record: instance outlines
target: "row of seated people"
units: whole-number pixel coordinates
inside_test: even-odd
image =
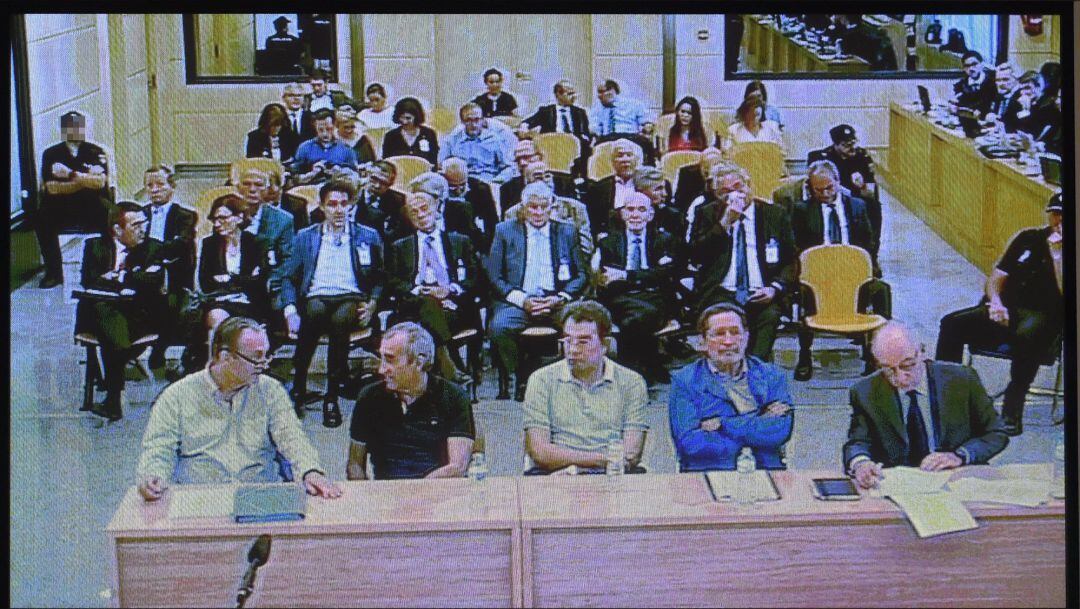
[[[289,463],[289,476],[301,481],[309,493],[333,499],[342,496],[290,407],[284,386],[263,374],[269,365],[271,348],[265,328],[253,319],[235,316],[219,324],[212,339],[211,364],[165,388],[153,404],[136,470],[138,488],[145,501],[160,500],[171,484],[281,481],[279,454]],[[871,345],[880,371],[855,383],[850,393],[851,423],[841,454],[843,468],[864,488],[873,488],[882,477],[882,468],[904,465],[935,472],[986,461],[1006,448],[1009,439],[974,369],[928,358],[917,338],[903,325],[892,321],[878,330]],[[565,357],[537,371],[529,380],[524,407],[525,475],[569,475],[602,473],[611,468],[637,474],[647,473],[641,461],[648,432],[646,383],[640,375],[607,356],[613,320],[601,303],[585,300],[567,305],[560,320]],[[795,408],[783,369],[746,353],[749,340],[745,314],[737,304],[721,303],[704,309],[696,325],[704,343],[703,356],[676,372],[667,406],[678,471],[732,470],[738,456],[750,451],[760,469],[785,469],[789,461],[784,448],[793,434]],[[403,322],[388,328],[379,346],[381,380],[361,388],[351,420],[345,478],[367,480],[369,464],[375,479],[462,477],[480,438],[464,388],[434,374],[435,340],[419,323]],[[615,440],[622,442],[622,454],[609,448]]]

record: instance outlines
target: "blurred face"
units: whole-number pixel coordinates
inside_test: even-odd
[[[707,357],[716,367],[726,367],[736,364],[744,359],[744,355],[748,340],[749,334],[743,326],[737,313],[724,311],[709,317],[708,324],[704,335]]]
[[[854,138],[849,140],[838,143],[834,145],[835,148],[841,157],[846,159],[851,158],[855,155],[858,145],[858,138]]]
[[[688,103],[683,103],[677,110],[677,118],[680,125],[687,128],[690,126],[693,115],[691,105]]]
[[[976,78],[981,70],[981,62],[974,57],[968,57],[963,64],[963,69],[965,73],[969,78]]]
[[[564,84],[561,90],[555,94],[556,100],[559,105],[566,106],[573,105],[576,99],[576,90],[570,85]]]
[[[819,203],[830,203],[835,199],[837,192],[837,180],[830,175],[826,174],[810,175],[807,182],[808,188],[813,200]]]
[[[644,230],[654,214],[653,206],[645,197],[628,197],[626,202],[619,212],[628,229],[636,233]]]
[[[348,211],[352,205],[346,193],[337,191],[330,191],[320,202],[320,206],[325,216],[327,222],[335,229],[344,229]]]
[[[667,187],[665,182],[661,181],[651,186],[645,188],[639,191],[648,196],[651,202],[655,207],[666,202],[667,196]]]
[[[553,175],[547,168],[546,164],[542,162],[535,162],[529,164],[526,170],[525,177],[526,184],[527,183],[542,181],[552,185],[553,181]]]
[[[460,118],[465,128],[465,132],[471,136],[479,135],[482,129],[482,111],[478,108],[470,108],[461,113]]]
[[[223,362],[222,371],[234,386],[243,387],[253,382],[256,377],[268,368],[271,360],[268,354],[270,347],[266,332],[249,328],[242,331],[235,347],[231,347],[221,354]]]
[[[570,319],[564,326],[562,339],[566,359],[572,370],[579,370],[583,368],[595,368],[600,365],[605,353],[604,344],[598,333],[597,324],[591,321],[580,322]]]
[[[749,187],[738,173],[730,173],[719,176],[713,179],[714,191],[718,199],[734,192],[740,192],[748,196],[751,193]]]
[[[239,191],[242,197],[249,203],[261,203],[263,199],[263,192],[268,181],[262,176],[257,174],[245,174],[241,179],[239,187]]]
[[[493,95],[500,93],[502,89],[503,79],[499,74],[490,74],[485,78],[485,82],[488,92]]]
[[[924,368],[921,364],[923,357],[922,349],[906,340],[896,340],[879,347],[879,351],[874,354],[878,364],[886,381],[895,388],[903,392],[913,389],[918,385],[924,373]]]
[[[409,128],[414,127],[416,122],[416,118],[413,114],[406,112],[402,112],[399,116],[398,123],[404,127]]]
[[[328,117],[322,120],[315,121],[316,135],[317,139],[324,144],[328,144],[334,140],[335,134],[333,119]]]
[[[615,172],[619,177],[624,178],[632,174],[637,167],[637,160],[632,150],[625,146],[619,146],[614,149],[612,155],[612,166]]]
[[[445,170],[443,174],[448,184],[449,192],[449,196],[454,197],[460,197],[464,195],[467,184],[467,173],[462,171],[457,167],[450,167]]]
[[[537,228],[541,228],[547,224],[550,218],[551,204],[550,200],[542,196],[533,195],[525,202],[525,217],[527,222],[531,225]]]
[[[242,220],[242,216],[233,212],[227,207],[223,205],[213,212],[209,217],[215,234],[222,236],[228,236],[235,235],[239,230],[239,226]]]
[[[262,192],[262,201],[268,203],[275,203],[279,201],[282,190],[281,185],[276,183],[273,179],[267,180],[266,185]]]
[[[282,99],[285,106],[291,111],[301,109],[303,102],[303,95],[299,92],[290,90],[282,94]]]
[[[338,121],[337,128],[338,134],[342,139],[351,140],[356,134],[357,128],[357,124],[355,120]]]
[[[1062,212],[1052,211],[1047,213],[1048,225],[1052,228],[1055,233],[1061,234],[1063,223],[1063,216]]]
[[[536,155],[535,149],[530,140],[522,140],[516,148],[515,151],[515,162],[517,165],[519,170],[523,175],[528,164],[533,161],[533,160]]]
[[[382,111],[386,106],[386,97],[377,91],[373,91],[367,94],[367,100],[371,109],[377,112]]]
[[[406,336],[402,334],[393,334],[383,339],[378,352],[380,356],[379,374],[383,376],[388,390],[401,393],[413,393],[417,391],[424,375],[420,362],[412,360],[405,354],[405,344]]]
[[[61,126],[61,131],[64,141],[74,143],[80,143],[85,141],[86,132],[85,123],[77,120],[66,126]]]
[[[168,181],[166,174],[160,171],[144,173],[144,187],[152,203],[161,205],[168,202],[172,198],[174,191],[174,187]]]
[[[373,169],[369,175],[368,184],[368,191],[377,195],[381,195],[387,191],[393,184],[393,180],[388,172],[383,171],[379,169]]]
[[[995,83],[999,94],[1004,94],[1012,91],[1016,86],[1017,80],[1012,71],[1013,70],[997,70]]]
[[[128,212],[124,214],[123,219],[118,225],[113,225],[113,233],[116,240],[128,248],[133,248],[144,241],[146,234],[146,228],[148,221],[144,212]]]
[[[312,79],[310,83],[313,91],[313,95],[317,96],[321,96],[325,94],[327,90],[327,85],[325,80],[319,79]]]
[[[605,89],[602,87],[598,87],[597,92],[598,98],[603,105],[611,105],[614,101],[617,95],[614,89]]]
[[[436,225],[437,217],[433,200],[427,196],[415,196],[410,198],[406,206],[406,212],[411,223],[417,230],[426,233],[432,231]]]
[[[1038,99],[1042,94],[1042,88],[1037,80],[1030,82],[1026,82],[1021,86],[1023,93],[1033,100]]]

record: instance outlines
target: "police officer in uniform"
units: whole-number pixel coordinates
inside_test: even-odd
[[[949,313],[941,320],[936,356],[938,360],[960,362],[965,344],[995,348],[1007,343],[1011,357],[1010,381],[1005,391],[1002,413],[1007,434],[1013,437],[1022,433],[1022,414],[1026,395],[1041,363],[1057,344],[1063,328],[1064,314],[1063,283],[1063,248],[1062,197],[1060,193],[1052,196],[1046,207],[1048,226],[1024,229],[1015,236],[987,280],[984,297],[978,305]]]
[[[273,74],[297,74],[297,65],[300,59],[301,49],[299,38],[288,32],[289,19],[283,15],[273,21],[275,33],[265,39],[265,47],[268,58],[267,63],[269,68],[266,73]]]
[[[77,111],[70,111],[61,116],[60,122],[63,141],[46,149],[42,157],[42,182],[44,187],[39,208],[36,213],[35,227],[45,267],[45,275],[39,284],[39,288],[51,288],[63,283],[62,262],[59,241],[60,230],[75,228],[84,232],[105,233],[109,210],[113,205],[112,196],[108,189],[108,163],[105,151],[97,145],[86,141],[86,117]]]
[[[874,232],[875,241],[880,242],[881,226],[881,205],[874,191],[876,180],[872,165],[872,160],[866,150],[858,145],[858,138],[854,128],[846,124],[841,124],[832,128],[829,132],[833,145],[822,149],[810,151],[807,158],[807,167],[818,160],[828,160],[836,166],[840,174],[841,185],[851,191],[852,196],[863,199],[867,205],[867,210]]]

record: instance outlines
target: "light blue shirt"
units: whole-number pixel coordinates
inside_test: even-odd
[[[293,170],[305,173],[311,170],[312,166],[319,161],[326,161],[327,165],[332,164],[356,169],[358,162],[357,154],[353,149],[339,141],[334,141],[328,145],[323,145],[316,137],[301,143],[294,157]]]
[[[554,290],[554,281],[550,234],[552,224],[548,223],[542,228],[538,229],[530,225],[526,226],[527,244],[527,251],[525,272],[523,280],[522,290],[527,295],[535,295]]]
[[[638,134],[647,121],[643,105],[635,99],[618,95],[610,107],[605,106],[598,101],[592,107],[590,114],[590,126],[596,135],[603,136],[613,133],[621,133]],[[609,128],[613,123],[613,129]]]
[[[351,232],[350,223],[346,223],[346,229],[341,236],[340,243],[335,242],[334,238],[330,236],[329,228],[325,223],[322,228],[322,237],[315,269],[308,297],[327,296],[335,296],[360,293],[355,274],[352,269],[351,252]]]
[[[510,178],[514,166],[508,160],[504,140],[493,129],[483,129],[478,136],[468,136],[463,126],[459,125],[447,137],[439,152],[439,160],[440,164],[448,158],[457,157],[466,160],[469,176],[488,182],[503,181]]]

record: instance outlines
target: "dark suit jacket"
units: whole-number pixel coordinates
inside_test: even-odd
[[[938,450],[944,452],[955,451],[962,447],[968,452],[972,463],[984,463],[1005,448],[1009,440],[1002,428],[1003,423],[974,370],[958,364],[942,362],[929,362],[927,372],[931,398],[931,420],[925,423],[933,426],[938,442]],[[847,441],[843,448],[843,461],[845,468],[856,455],[865,455],[887,467],[905,464],[908,445],[906,427],[899,400],[907,397],[900,396],[879,371],[861,379],[849,391],[852,412]]]
[[[264,203],[256,236],[268,256],[268,263],[271,268],[278,267],[289,257],[296,232],[294,228],[294,218],[287,212]]]
[[[375,227],[379,232],[381,236],[389,236],[397,232],[403,224],[407,224],[407,220],[403,216],[403,208],[407,197],[397,190],[389,189],[375,198],[369,190],[365,189],[359,194],[357,213],[359,218],[361,206],[382,212],[384,223],[383,227]],[[370,217],[377,218],[379,214],[371,214]]]
[[[1022,108],[1019,102],[1020,91],[1018,87],[1008,98],[1003,98],[996,95],[991,104],[990,112],[994,113],[1003,124],[1007,132],[1015,132],[1020,122],[1018,115]]]
[[[685,212],[696,197],[702,195],[705,190],[706,184],[699,165],[690,165],[680,168],[678,176],[678,185],[673,198],[673,203],[675,207]]]
[[[313,122],[313,114],[304,108],[300,113],[301,131],[298,133],[293,129],[288,116],[286,118],[286,123],[281,132],[282,134],[286,131],[290,131],[289,140],[294,146],[289,150],[288,158],[292,158],[295,155],[296,149],[303,141],[314,138],[316,134]],[[285,157],[286,150],[282,144],[282,156]]]
[[[558,132],[558,114],[556,110],[556,103],[538,107],[536,112],[522,121],[530,128],[540,127],[540,133]],[[586,110],[576,106],[570,106],[571,133],[588,142],[590,132],[588,117]]]
[[[291,304],[296,304],[309,293],[322,241],[322,223],[307,227],[295,235],[292,247],[292,254],[271,274],[270,289],[274,302],[274,308],[280,310]],[[381,297],[385,280],[383,242],[378,233],[369,227],[354,223],[351,227],[350,251],[353,270],[359,289],[377,303]],[[362,265],[357,250],[366,247],[370,253],[370,264]]]
[[[478,251],[487,252],[493,239],[496,225],[500,222],[493,194],[489,185],[481,180],[470,176],[467,181],[468,187],[464,200],[469,204],[465,209],[469,215],[463,223],[451,222],[450,205],[444,211],[448,230],[457,231],[473,239]],[[476,218],[482,219],[483,228],[478,227],[475,222]],[[506,209],[505,204],[501,209]]]
[[[812,200],[804,200],[796,204],[792,209],[792,225],[797,251],[801,252],[813,246],[822,245],[825,241],[826,229],[822,215],[822,204]],[[841,194],[843,207],[849,234],[849,243],[865,250],[869,253],[876,268],[878,245],[867,213],[866,204],[862,199]]]
[[[449,298],[461,307],[475,309],[474,301],[475,291],[480,271],[479,261],[468,238],[455,232],[443,231],[441,235],[441,245],[448,267],[447,271],[450,281],[459,285],[464,291],[459,295]],[[410,292],[415,286],[415,280],[418,272],[419,250],[418,236],[415,234],[398,240],[391,245],[387,254],[387,283],[390,294],[402,301],[406,302],[420,299]]]
[[[282,193],[278,208],[289,213],[293,220],[294,231],[297,232],[311,224],[313,221],[307,210],[307,200],[287,193]],[[313,211],[320,214],[320,222],[322,212],[317,208]]]
[[[611,175],[590,184],[586,192],[583,202],[586,206],[589,215],[590,225],[594,238],[600,233],[607,232],[611,214],[614,209],[615,193],[615,176]]]
[[[164,284],[166,269],[162,266],[164,245],[159,241],[148,238],[130,250],[125,260],[126,272],[122,281],[102,279],[102,275],[113,269],[116,253],[116,242],[110,237],[92,237],[85,242],[80,273],[80,282],[83,288],[117,292],[124,288],[136,291],[132,301],[120,301],[126,309],[137,317],[147,321],[148,328],[163,303],[161,289]],[[90,300],[79,300],[76,312],[76,332],[93,327],[90,323],[94,308]],[[160,267],[152,272],[146,270],[155,266]]]
[[[426,159],[435,167],[438,163],[438,154],[439,148],[438,137],[435,131],[429,127],[421,125],[419,133],[411,146],[407,143],[402,134],[402,130],[400,126],[389,130],[384,136],[382,146],[382,158],[405,155],[416,156]],[[423,150],[425,140],[427,149]]]
[[[272,158],[272,151],[271,136],[260,129],[256,129],[247,133],[246,146],[246,158]],[[279,133],[279,142],[281,162],[286,165],[292,158],[301,141],[298,135],[285,125]]]
[[[526,222],[517,220],[508,220],[498,223],[486,266],[487,275],[497,295],[503,300],[513,290],[521,290],[525,276],[527,249]],[[551,252],[555,291],[568,293],[571,297],[578,297],[587,285],[586,264],[581,252],[577,230],[571,225],[556,221],[550,221]],[[560,281],[558,269],[563,262],[567,265],[569,279]]]
[[[778,298],[797,289],[797,261],[793,236],[789,217],[783,209],[775,205],[762,204],[759,199],[755,204],[755,231],[758,260],[764,286],[779,285]],[[701,266],[694,283],[695,290],[699,295],[699,305],[704,306],[718,301],[723,280],[731,265],[734,234],[730,235],[716,222],[693,247],[691,254]],[[776,239],[778,247],[778,260],[774,263],[766,262],[766,245],[772,239]]]
[[[198,271],[200,289],[205,293],[218,292],[243,292],[255,308],[267,310],[270,308],[267,292],[267,264],[265,250],[256,238],[249,233],[242,231],[240,241],[240,273],[233,275],[227,282],[220,282],[213,278],[217,275],[228,274],[225,251],[225,240],[215,233],[203,239],[201,249]]]
[[[195,253],[195,227],[198,217],[196,211],[173,201],[165,220],[163,258],[176,260],[166,266],[168,277],[168,284],[167,288],[170,293],[179,293],[185,288],[192,289],[194,285]],[[148,203],[144,208],[148,222],[146,229],[148,235],[153,221],[152,203]]]
[[[627,280],[611,283],[600,289],[599,294],[601,300],[605,302],[623,294],[640,291],[651,292],[660,295],[669,309],[674,299],[674,284],[685,264],[682,255],[681,240],[650,225],[647,229],[645,241],[645,256],[649,269],[628,271]],[[625,271],[628,248],[627,231],[618,230],[603,238],[599,243],[600,259],[600,267],[611,267]]]
[[[442,215],[446,231],[463,235],[479,248],[484,246],[485,237],[475,224],[476,213],[471,202],[467,200],[453,199],[447,201],[443,204]],[[416,230],[410,221],[403,219],[385,241],[392,243],[415,234]]]
[[[953,85],[953,90],[958,99],[958,106],[974,109],[979,115],[986,114],[997,94],[994,71],[983,68],[985,78],[978,87],[968,87],[966,74]]]

